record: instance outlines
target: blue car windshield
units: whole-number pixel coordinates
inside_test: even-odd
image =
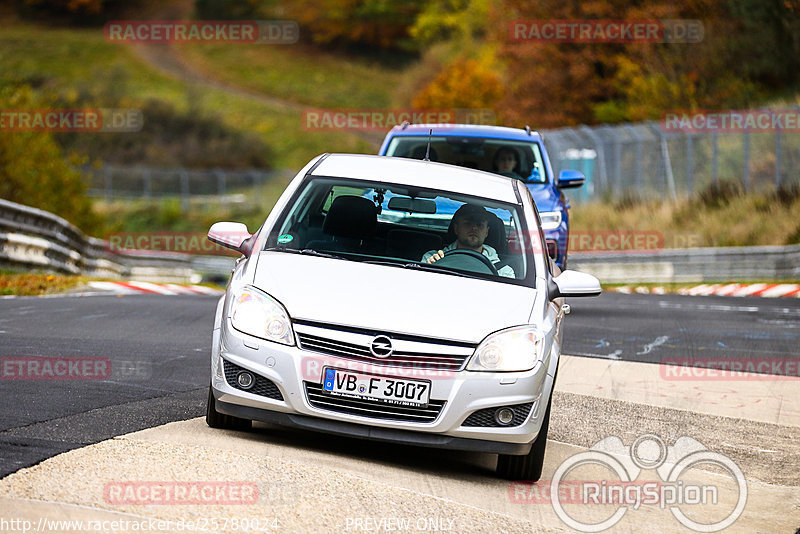
[[[502,139],[459,136],[432,136],[429,158],[433,161],[471,168],[517,178],[529,183],[546,183],[548,179],[539,142],[533,141],[514,141]],[[418,159],[423,159],[427,150],[428,136],[395,136],[390,142],[385,155]]]

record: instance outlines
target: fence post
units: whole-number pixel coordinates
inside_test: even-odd
[[[693,137],[691,132],[686,132],[686,168],[687,190],[688,196],[691,196],[693,192],[693,174],[694,170],[693,151]]]
[[[142,172],[143,179],[144,185],[144,194],[145,198],[150,199],[152,195],[151,176],[151,168],[145,167]]]
[[[224,172],[219,168],[215,168],[214,173],[217,178],[217,183],[218,195],[221,201],[226,193],[226,177]]]
[[[743,154],[744,178],[745,190],[748,194],[750,191],[750,134],[749,130],[746,130],[743,135]]]
[[[659,137],[662,158],[664,162],[665,170],[666,184],[673,200],[677,200],[677,194],[667,142],[666,134],[662,131],[660,127],[651,121],[650,125]]]
[[[781,182],[781,162],[782,140],[782,131],[779,122],[775,120],[776,128],[776,146],[775,150],[776,154],[775,185],[776,190],[780,188]],[[771,115],[772,117],[772,111],[770,111]]]
[[[180,179],[181,195],[181,200],[182,210],[186,213],[189,209],[189,176],[187,171],[182,168],[179,172]]]
[[[718,132],[714,131],[712,134],[712,180],[715,185],[719,184],[718,183]]]
[[[635,160],[636,164],[635,177],[635,184],[637,193],[641,194],[642,190],[643,166],[643,139],[634,126],[630,124],[625,125],[633,138],[635,138]]]
[[[621,167],[622,151],[622,141],[619,136],[616,129],[612,129],[612,135],[615,143],[614,148],[615,171],[614,182],[614,188],[613,195],[617,196],[622,194],[622,171]]]
[[[109,201],[112,194],[112,180],[110,167],[107,164],[104,168],[104,186],[105,200]]]

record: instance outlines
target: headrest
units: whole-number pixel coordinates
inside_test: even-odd
[[[349,238],[364,239],[372,236],[377,228],[377,212],[375,204],[371,201],[363,197],[346,195],[335,198],[329,209],[323,225],[323,233],[333,236]]]

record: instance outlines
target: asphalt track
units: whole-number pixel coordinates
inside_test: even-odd
[[[112,296],[0,299],[0,358],[50,356],[99,358],[109,363],[113,374],[106,380],[11,380],[4,376],[0,381],[0,477],[62,452],[130,432],[204,414],[213,313],[217,297],[136,295],[122,297]],[[800,300],[790,300],[607,293],[597,298],[571,300],[572,312],[566,319],[564,353],[589,357],[658,363],[664,358],[795,358],[800,340]]]

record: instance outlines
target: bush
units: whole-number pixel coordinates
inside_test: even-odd
[[[5,131],[0,128],[0,198],[49,211],[64,218],[89,235],[98,235],[102,229],[102,220],[93,210],[89,198],[85,195],[86,183],[82,174],[74,168],[83,162],[75,155],[66,157],[49,132],[25,132]],[[0,90],[0,109],[32,109],[49,107],[44,103],[36,100],[29,87],[6,87]]]

